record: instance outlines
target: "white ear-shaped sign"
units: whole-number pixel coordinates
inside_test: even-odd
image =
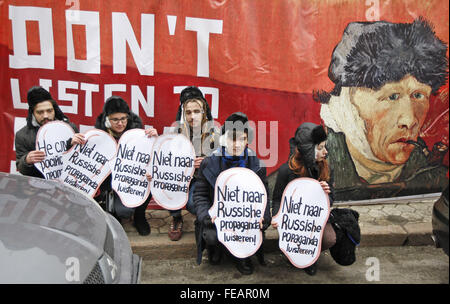
[[[257,174],[248,168],[238,168],[228,169],[222,172],[216,180],[214,196],[214,203],[208,213],[214,221],[217,231],[218,240],[225,245],[228,250],[235,256],[239,258],[245,258],[251,256],[258,250],[262,243],[262,233],[260,229],[264,215],[265,208],[267,203],[267,195],[265,186]]]
[[[126,207],[133,208],[142,205],[150,194],[150,184],[146,177],[146,173],[149,172],[152,147],[156,137],[148,137],[143,129],[131,129],[124,133],[119,140],[117,154],[115,158],[110,162],[112,179],[111,184],[112,188],[119,196],[122,202]]]
[[[180,134],[168,134],[157,137],[153,146],[151,173],[152,177],[151,190],[153,197],[158,204],[164,208],[170,210],[177,210],[183,208],[186,204],[188,200],[190,183],[195,170],[194,163],[196,157],[194,148],[188,138]]]
[[[313,264],[319,256],[321,251],[321,245],[324,228],[327,222],[330,211],[328,195],[325,193],[317,180],[309,178],[297,178],[289,183],[285,188],[278,213],[273,217],[272,222],[278,223],[279,245],[280,249],[288,258],[293,265],[299,268],[304,268]]]
[[[63,166],[62,157],[67,148],[67,141],[72,138],[75,133],[70,125],[61,121],[53,121],[47,123],[39,128],[36,138],[36,150],[44,151],[46,155],[45,159],[41,162],[33,164],[42,173],[45,179],[58,179],[61,175]]]
[[[59,179],[64,183],[68,184],[78,189],[92,197],[95,195],[97,190],[105,179],[111,173],[110,162],[116,156],[118,147],[116,141],[112,136],[100,129],[93,129],[88,131],[84,135],[86,141],[84,145],[74,145],[68,152],[64,154],[62,158],[64,166],[61,175]]]

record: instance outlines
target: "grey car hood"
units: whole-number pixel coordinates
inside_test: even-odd
[[[44,270],[46,279],[50,283],[67,283],[67,279],[74,279],[73,275],[79,268],[79,277],[81,281],[86,277],[102,254],[105,241],[107,226],[105,218],[105,214],[95,201],[74,189],[54,181],[25,177],[18,175],[7,175],[0,172],[0,273],[0,282],[6,278],[7,283],[20,282],[42,282],[39,278],[39,274]],[[36,269],[31,272],[37,277],[30,277],[30,269]],[[27,277],[22,276],[26,273]]]

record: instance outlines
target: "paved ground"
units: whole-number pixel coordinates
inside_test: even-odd
[[[133,250],[144,259],[141,283],[172,284],[285,284],[323,283],[333,284],[449,284],[449,260],[442,250],[433,248],[431,218],[433,204],[440,195],[425,195],[423,196],[335,204],[339,208],[351,208],[359,212],[360,216],[359,220],[362,237],[361,243],[356,252],[357,260],[353,265],[346,267],[336,264],[327,251],[322,253],[318,261],[318,274],[312,278],[303,271],[292,266],[278,248],[278,232],[270,227],[266,233],[266,242],[264,243],[268,265],[264,267],[260,266],[254,257],[255,271],[252,276],[243,276],[236,269],[231,259],[225,259],[221,265],[215,266],[209,265],[205,251],[203,264],[199,265],[195,263],[196,250],[193,225],[194,217],[184,210],[184,234],[181,240],[174,242],[169,240],[167,233],[171,220],[167,210],[147,210],[147,216],[152,228],[152,233],[148,236],[139,236],[130,223],[123,223],[129,237]],[[182,285],[170,296],[176,299],[176,293]]]
[[[335,204],[340,208],[351,208],[359,212],[360,216],[359,221],[362,235],[360,247],[389,246],[400,246],[409,245],[416,246],[433,245],[431,219],[433,205],[439,195],[423,195],[425,196],[397,199],[376,200],[351,203],[345,203]],[[124,227],[129,237],[133,251],[146,259],[194,258],[196,253],[194,233],[194,217],[183,209],[184,226],[182,239],[176,242],[170,241],[167,234],[170,223],[172,219],[167,210],[147,210],[147,217],[152,229],[150,236],[139,236],[130,222],[125,222]],[[278,232],[270,226],[266,233],[266,241],[264,245],[267,252],[273,252],[278,251]]]
[[[400,247],[359,247],[356,254],[357,260],[353,265],[344,267],[335,263],[328,252],[323,252],[318,261],[318,273],[314,276],[309,276],[303,270],[293,267],[280,251],[267,254],[266,258],[268,265],[262,268],[254,258],[255,272],[249,276],[243,276],[236,270],[231,260],[227,259],[220,265],[214,266],[208,264],[206,257],[200,266],[196,264],[193,258],[187,259],[153,260],[145,259],[142,271],[141,283],[148,284],[271,284],[449,284],[449,260],[442,250],[429,246],[404,246]]]

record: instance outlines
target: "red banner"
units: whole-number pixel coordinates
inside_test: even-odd
[[[88,1],[84,0],[58,1],[9,0],[0,2],[0,104],[0,124],[4,134],[0,144],[0,171],[15,171],[14,133],[24,125],[27,114],[26,93],[33,85],[41,85],[47,88],[62,110],[82,131],[94,125],[96,117],[101,113],[105,99],[113,94],[123,97],[146,124],[154,126],[160,134],[174,121],[179,104],[179,93],[184,86],[193,85],[200,87],[211,107],[214,118],[221,124],[232,112],[243,111],[257,126],[255,141],[252,146],[268,166],[268,173],[272,173],[287,160],[289,153],[289,141],[298,126],[305,121],[321,123],[321,104],[313,100],[313,90],[331,91],[335,86],[328,73],[333,51],[343,37],[344,31],[351,22],[373,22],[382,20],[392,23],[411,23],[419,17],[423,18],[432,26],[436,36],[448,47],[449,27],[449,3],[443,0],[424,1],[416,0],[390,1],[379,0],[357,1],[256,1],[198,1],[184,0]],[[448,80],[430,99],[429,109],[421,126],[421,135],[431,152],[435,143],[443,143],[445,156],[440,163],[448,167]]]

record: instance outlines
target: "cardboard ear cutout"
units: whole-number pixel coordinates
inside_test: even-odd
[[[105,121],[105,127],[109,129],[110,127],[111,129],[111,124],[109,120],[108,116],[106,116]]]

